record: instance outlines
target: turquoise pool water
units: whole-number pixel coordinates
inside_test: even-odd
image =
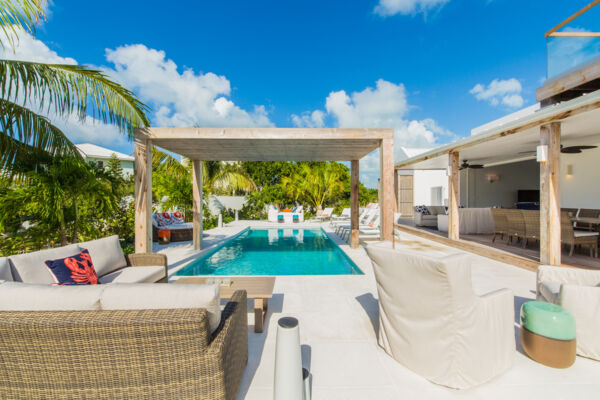
[[[326,275],[363,274],[360,270],[321,229],[250,229],[235,238],[219,246],[204,256],[194,261],[174,274],[179,276],[208,275]]]

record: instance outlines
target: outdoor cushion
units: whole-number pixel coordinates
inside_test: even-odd
[[[120,245],[118,236],[116,235],[86,242],[79,243],[78,245],[80,249],[86,249],[90,252],[91,259],[98,276],[100,277],[118,269],[125,267],[127,263]]]
[[[7,257],[1,257],[0,260],[0,280],[7,281],[13,281],[13,279],[9,261]]]
[[[557,304],[560,291],[561,287],[561,283],[553,281],[540,282],[539,289],[544,298],[549,302]]]
[[[193,223],[183,223],[179,224],[174,224],[158,228],[160,229],[177,230],[188,229],[192,229],[193,227]]]
[[[46,260],[45,263],[48,267],[59,285],[93,285],[98,284],[98,278],[88,250],[84,249],[78,253],[71,256],[54,260]]]
[[[209,323],[211,331],[215,331],[220,322],[221,315],[220,304],[220,288],[218,284],[210,285],[196,284],[171,285],[167,284],[113,284],[105,287],[101,297],[101,306],[103,310],[162,309],[199,308],[207,309]]]
[[[42,284],[32,284],[17,282],[4,282],[0,291],[0,311],[73,311],[100,310],[100,295],[102,291],[102,285],[79,285],[61,286]]]
[[[183,216],[182,216],[181,212],[177,211],[177,212],[172,213],[172,218],[173,224],[183,224],[184,222]]]
[[[11,256],[9,258],[11,264],[14,280],[22,282],[31,283],[48,284],[55,283],[55,279],[45,264],[45,260],[51,260],[71,256],[79,252],[80,248],[77,244],[73,244],[57,248],[39,251],[30,253]]]
[[[165,268],[162,266],[138,266],[134,267],[126,267],[100,277],[98,281],[102,284],[109,283],[153,283],[165,277]]]
[[[574,230],[573,232],[575,237],[581,237],[598,236],[599,234],[599,232],[592,232],[588,231]]]

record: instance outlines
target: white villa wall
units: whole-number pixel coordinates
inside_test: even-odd
[[[586,150],[578,154],[561,154],[561,207],[576,208],[587,208],[600,209],[600,143],[598,143],[599,148]],[[572,175],[567,177],[567,169],[570,164],[572,167]]]
[[[421,170],[419,171],[414,171],[414,205],[447,205],[448,199],[448,178],[445,170]],[[433,204],[432,200],[431,191],[433,187],[442,187],[442,204]]]
[[[222,209],[226,209],[241,210],[245,204],[246,200],[245,196],[220,196],[210,195],[208,201],[208,205],[210,210],[212,214],[218,214]]]
[[[513,207],[517,200],[517,194],[518,190],[539,190],[539,164],[534,160],[529,160],[520,162],[500,165],[478,169],[467,169],[460,171],[460,205],[467,207],[484,207],[499,206],[505,208]],[[486,179],[486,174],[495,174],[499,177],[498,181],[491,183]]]

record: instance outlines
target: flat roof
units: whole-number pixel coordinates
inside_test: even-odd
[[[344,161],[359,160],[379,147],[383,139],[393,139],[393,129],[372,129],[368,128],[346,129],[312,128],[168,128],[153,127],[137,129],[135,135],[140,138],[151,139],[154,145],[195,160],[212,161],[222,160],[229,161]]]
[[[448,152],[458,152],[461,162],[467,160],[471,163],[489,166],[494,165],[531,159],[535,159],[535,151],[540,141],[540,126],[553,122],[561,121],[561,142],[564,146],[597,144],[600,140],[600,90],[556,105],[546,107],[523,117],[489,129],[454,142],[431,150],[427,152],[396,163],[396,169],[446,169],[448,165]]]

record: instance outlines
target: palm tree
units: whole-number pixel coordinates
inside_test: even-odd
[[[299,198],[309,203],[315,208],[317,215],[321,214],[324,202],[333,198],[344,190],[344,186],[340,169],[332,163],[320,163],[313,165],[305,163],[300,165],[300,171],[289,177],[282,178],[282,185],[288,194],[295,199]]]
[[[208,193],[222,193],[229,194],[239,192],[248,193],[256,189],[256,185],[246,171],[237,163],[228,163],[221,161],[205,161],[202,163],[203,179],[203,190]],[[153,148],[153,171],[167,175],[174,179],[184,178],[189,180],[191,186],[191,164],[185,157],[181,162],[171,155],[156,148]]]
[[[58,117],[62,117],[74,114],[82,121],[89,115],[105,123],[112,123],[131,138],[136,127],[148,126],[147,106],[138,100],[132,92],[111,80],[103,73],[85,66],[75,65],[49,64],[10,60],[0,60],[0,169],[13,174],[15,163],[32,157],[36,152],[44,151],[53,156],[70,156],[81,160],[81,156],[64,132],[52,123],[43,113],[51,113]],[[23,32],[34,33],[36,24],[45,17],[43,7],[46,0],[0,0],[0,45],[4,48],[9,47],[13,49],[19,34]]]

